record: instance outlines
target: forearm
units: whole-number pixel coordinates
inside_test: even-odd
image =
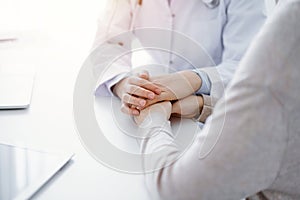
[[[177,101],[172,104],[172,116],[185,118],[194,119],[198,119],[202,111],[204,102],[203,97],[200,95],[192,95]]]
[[[201,87],[202,85],[202,81],[200,77],[199,78],[198,74],[192,71],[187,70],[185,71],[178,72],[179,76],[183,76],[181,77],[186,80],[189,84],[191,88],[192,88],[194,92],[198,91]]]
[[[235,92],[232,92],[229,99],[225,102],[230,102],[235,101],[234,106],[230,105],[226,105],[224,100],[219,104],[216,112],[205,126],[202,132],[198,134],[191,147],[185,150],[180,149],[181,144],[174,140],[174,135],[169,133],[169,130],[156,128],[152,133],[157,135],[142,144],[143,153],[152,154],[151,159],[144,160],[145,169],[159,169],[153,173],[146,174],[146,179],[148,187],[151,193],[156,193],[161,199],[241,199],[253,194],[269,186],[275,178],[280,167],[280,158],[284,152],[286,135],[282,134],[273,134],[272,124],[278,123],[282,120],[282,116],[278,115],[271,120],[267,120],[266,113],[262,113],[258,110],[251,112],[251,116],[255,116],[255,120],[252,124],[247,116],[242,114],[247,106],[247,104],[239,104],[239,100],[235,100]],[[275,112],[280,113],[280,108],[277,103],[262,92],[258,95],[250,97],[248,94],[241,94],[246,98],[250,98],[248,102],[254,102],[259,104],[259,101],[269,102],[266,109],[277,107],[279,108]],[[156,155],[153,153],[159,151]],[[267,158],[268,162],[264,162]]]

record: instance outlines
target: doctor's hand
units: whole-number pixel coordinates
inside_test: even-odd
[[[113,92],[120,98],[122,102],[122,106],[121,110],[125,113],[131,115],[139,115],[140,110],[144,108],[147,103],[146,99],[151,100],[153,100],[156,96],[160,94],[161,92],[160,88],[153,83],[148,80],[149,76],[148,72],[144,71],[142,73],[128,77],[125,78],[118,82],[113,88]]]
[[[202,111],[203,105],[204,105],[204,101],[202,96],[191,95],[191,96],[186,97],[175,102],[172,106],[172,116],[178,117],[189,118],[189,119],[194,118],[199,116]]]
[[[169,119],[171,115],[172,108],[172,104],[168,101],[164,101],[164,102],[157,103],[146,108],[140,111],[140,115],[138,116],[134,116],[134,119],[137,124],[140,125],[147,119],[150,120],[150,124],[161,123],[161,122],[169,120]]]
[[[161,91],[161,93],[154,98],[147,101],[146,107],[161,101],[171,101],[180,99],[184,98],[193,94],[200,88],[202,83],[201,79],[195,72],[191,71],[183,71],[179,72],[176,72],[176,73],[159,76],[150,78],[150,81],[159,87]]]

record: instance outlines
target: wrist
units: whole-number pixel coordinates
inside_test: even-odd
[[[123,82],[124,82],[126,78],[121,79],[119,82],[118,82],[112,87],[112,91],[117,97],[121,98],[122,96],[122,91],[121,91],[123,86]]]
[[[202,84],[202,80],[199,75],[196,72],[192,71],[187,70],[189,71],[184,71],[184,75],[189,82],[191,86],[192,87],[194,92],[198,91],[201,88]]]
[[[139,126],[143,128],[150,128],[154,127],[161,126],[168,121],[170,120],[166,117],[166,115],[161,112],[151,112],[153,113],[149,113],[142,121]]]

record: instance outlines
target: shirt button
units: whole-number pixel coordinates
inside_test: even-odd
[[[169,64],[173,64],[173,61],[171,60],[170,59]]]
[[[174,18],[176,16],[173,12],[172,17]]]

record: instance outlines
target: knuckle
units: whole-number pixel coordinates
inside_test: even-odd
[[[134,94],[136,90],[136,88],[135,87],[131,85],[130,87],[129,85],[128,91],[130,94]]]
[[[141,97],[142,96],[147,97],[147,95],[151,92],[146,91],[148,90],[142,89],[144,90],[140,90]]]
[[[142,87],[144,88],[140,88],[142,89],[138,92],[140,92],[140,96],[142,96],[146,98],[148,98],[148,95],[153,93],[152,90],[146,87]]]
[[[144,85],[146,80],[139,78],[137,81],[137,85],[142,86]]]
[[[152,89],[156,88],[154,83],[150,82],[147,82],[145,85],[146,88],[151,89]]]
[[[124,99],[124,103],[131,104],[136,104],[137,100],[137,98],[127,94],[126,95]]]
[[[139,101],[138,98],[134,97],[133,96],[130,100],[132,104],[136,105],[140,104],[137,102]]]
[[[127,94],[123,94],[122,97],[122,102],[128,102],[129,99],[129,95]]]

